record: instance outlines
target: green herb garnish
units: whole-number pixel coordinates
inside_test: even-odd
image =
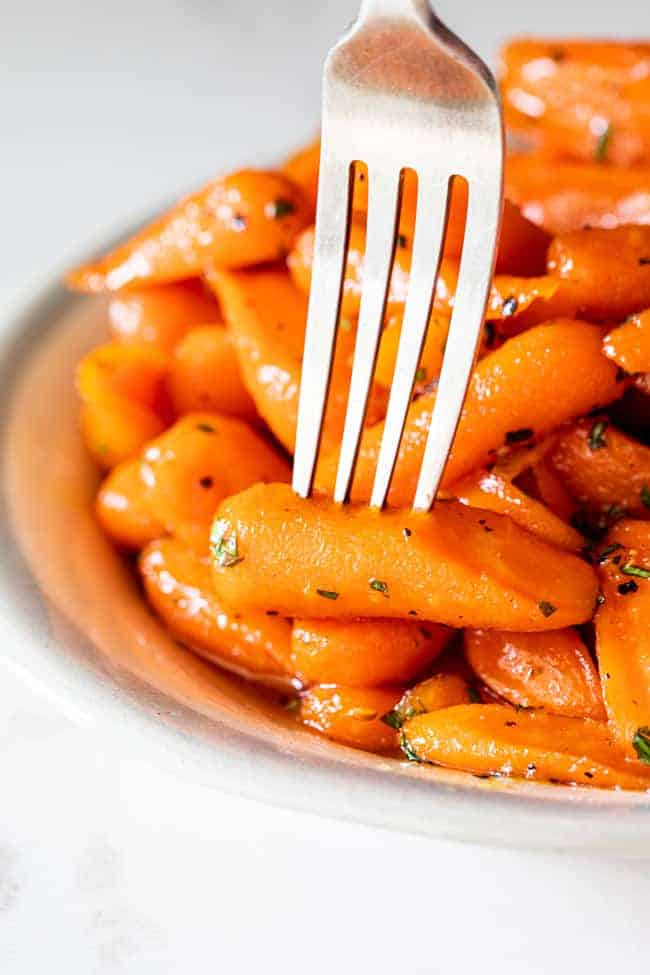
[[[633,739],[633,746],[640,761],[647,765],[650,765],[650,727],[645,726],[638,729]]]
[[[421,366],[417,370],[415,374],[415,381],[421,383],[426,379],[427,372],[426,374],[426,368]]]
[[[595,451],[604,448],[606,444],[605,432],[608,425],[607,421],[597,421],[591,429],[588,441],[589,447],[592,451]]]
[[[557,607],[551,603],[543,600],[538,603],[538,606],[543,615],[547,618],[553,615],[557,611]]]
[[[334,601],[339,598],[339,593],[335,591],[324,590],[322,589],[316,589],[317,594],[323,598],[328,599]]]
[[[647,485],[643,485],[640,492],[641,503],[647,508],[650,508],[650,487]]]
[[[398,246],[401,248],[406,248],[408,243],[406,235],[402,234],[399,234],[397,240]]]
[[[604,548],[597,556],[597,561],[600,563],[607,561],[608,557],[623,547],[620,543],[611,543]]]
[[[595,161],[602,163],[605,162],[611,139],[613,132],[612,124],[608,122],[605,128],[598,138],[594,154]]]
[[[380,720],[387,726],[399,731],[403,727],[404,720],[398,708],[396,708],[383,715]]]
[[[238,551],[238,546],[236,534],[231,529],[230,523],[225,519],[216,519],[211,530],[210,541],[211,552],[218,565],[225,567],[231,567],[243,560]]]
[[[388,584],[386,582],[373,578],[369,582],[371,589],[375,591],[379,592],[387,597],[389,596],[388,588]]]
[[[421,760],[408,741],[406,735],[403,733],[400,738],[400,747],[403,752],[409,761],[417,762],[421,762]]]
[[[627,562],[625,565],[621,566],[620,571],[623,574],[646,580],[650,578],[650,570]]]
[[[470,703],[478,704],[482,703],[481,697],[477,689],[470,685],[468,688],[467,692]]]

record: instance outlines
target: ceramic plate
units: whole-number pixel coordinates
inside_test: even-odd
[[[105,302],[69,295],[55,282],[0,331],[0,633],[3,656],[23,675],[54,695],[64,709],[105,727],[122,745],[222,790],[323,815],[405,831],[507,846],[611,850],[633,855],[650,854],[650,798],[643,795],[568,788],[495,779],[489,780],[383,758],[330,743],[295,726],[237,679],[208,665],[174,642],[147,608],[131,571],[103,537],[93,517],[93,499],[99,477],[84,452],[78,429],[78,407],[73,385],[74,368],[81,355],[105,338]]]

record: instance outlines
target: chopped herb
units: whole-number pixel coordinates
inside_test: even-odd
[[[517,727],[517,722],[513,720],[509,720],[505,722],[505,727],[510,727],[508,728]]]
[[[607,561],[608,557],[623,547],[620,543],[611,543],[604,548],[597,556],[597,561],[601,564]]]
[[[405,734],[402,734],[400,740],[400,746],[409,761],[420,762],[421,760],[408,741]]]
[[[227,519],[216,519],[213,525],[210,537],[210,543],[211,551],[218,565],[225,567],[230,567],[242,561],[243,557],[239,555],[237,539],[236,534],[231,529],[230,524]]]
[[[201,487],[205,489],[209,489],[213,487],[214,481],[211,476],[205,476],[200,479],[199,483]]]
[[[212,433],[216,432],[216,428],[208,423],[201,422],[196,424],[196,429],[202,432],[208,433]]]
[[[399,234],[397,240],[398,246],[401,248],[406,248],[408,245],[408,240],[405,234]]]
[[[375,720],[378,716],[377,710],[360,706],[349,709],[348,716],[355,719],[365,721]]]
[[[478,691],[475,687],[470,685],[467,690],[468,700],[469,698],[470,703],[481,704],[481,697]]]
[[[602,163],[605,162],[612,135],[612,124],[608,123],[598,138],[594,154],[595,161]]]
[[[288,699],[284,705],[284,709],[287,711],[294,711],[298,710],[299,706],[299,700],[296,696]]]
[[[334,601],[338,599],[340,594],[338,592],[320,589],[315,590],[319,596],[326,599]]]
[[[641,501],[644,507],[650,508],[650,487],[647,485],[643,485],[641,489],[640,494]]]
[[[352,321],[348,318],[342,318],[340,322],[340,327],[342,331],[348,333],[352,331]]]
[[[375,591],[379,592],[387,597],[389,596],[388,588],[388,584],[386,582],[373,578],[369,582],[370,588]]]
[[[522,428],[517,430],[507,432],[506,435],[505,441],[507,445],[511,445],[521,443],[531,439],[534,435],[533,429],[529,428]]]
[[[538,603],[538,606],[543,615],[547,618],[553,615],[557,611],[557,607],[551,603],[543,600]]]
[[[415,378],[416,382],[420,383],[425,381],[427,373],[425,367],[419,367],[415,374]]]
[[[517,312],[518,308],[518,302],[515,296],[511,296],[504,300],[502,307],[502,313],[503,317],[511,317]]]
[[[617,504],[613,504],[606,509],[605,515],[609,523],[617,521],[625,517],[627,513],[626,509],[623,505]]]
[[[408,611],[408,615],[411,616],[416,616],[418,615],[417,611],[411,609],[411,610]]]
[[[650,257],[642,257],[640,258],[639,259],[639,265],[642,266],[649,266],[650,264]]]
[[[386,725],[396,730],[401,730],[403,723],[403,718],[398,709],[393,709],[382,716],[380,720]]]
[[[295,205],[290,201],[283,198],[279,198],[268,204],[268,214],[271,219],[281,219],[295,212]]]
[[[647,765],[650,765],[650,727],[644,726],[638,729],[633,739],[633,746],[640,761]]]
[[[605,432],[608,426],[607,421],[597,421],[591,429],[588,441],[589,447],[592,451],[595,451],[604,448],[606,444]]]
[[[554,48],[549,52],[551,58],[556,62],[563,62],[566,58],[566,51],[562,48]]]
[[[638,591],[638,584],[633,580],[628,581],[619,585],[617,590],[619,594],[624,596],[630,594],[634,593]]]
[[[412,536],[412,530],[407,527],[406,526],[403,530],[403,535],[406,540]]]
[[[620,568],[621,573],[627,575],[646,580],[646,579],[650,579],[650,569],[649,569],[629,563],[627,563]]]

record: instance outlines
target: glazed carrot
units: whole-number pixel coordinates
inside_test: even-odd
[[[279,441],[292,453],[294,445],[300,380],[300,370],[307,310],[307,297],[294,285],[286,273],[278,271],[255,271],[236,274],[221,272],[211,274],[208,281],[219,297],[237,352],[243,379],[255,402],[258,411]],[[342,433],[351,373],[351,356],[354,338],[352,323],[346,322],[348,332],[340,328],[323,434],[324,450],[338,449]],[[366,423],[375,422],[385,414],[386,392],[374,386]]]
[[[610,332],[604,339],[603,348],[604,353],[628,373],[645,373],[650,372],[650,308],[633,316],[622,325]]]
[[[515,154],[507,157],[505,171],[505,187],[507,195],[520,207],[524,216],[553,234],[564,233],[590,226],[610,229],[625,224],[646,224],[650,222],[650,166],[627,169],[605,167],[596,163],[572,163],[554,160],[539,154]]]
[[[543,709],[551,713],[572,717],[605,720],[606,716],[598,674],[588,651],[575,629],[568,628],[545,633],[512,633],[500,631],[466,630],[464,635],[465,651],[470,665],[481,680],[503,699],[518,707]]]
[[[247,610],[273,610],[285,615],[311,619],[363,617],[408,618],[413,616],[454,626],[491,627],[531,631],[552,629],[588,620],[592,615],[596,594],[595,573],[581,558],[539,540],[504,516],[465,507],[454,502],[441,503],[430,513],[373,510],[364,505],[341,506],[324,498],[300,499],[286,485],[258,485],[221,504],[211,535],[217,592],[228,602]]]
[[[449,315],[433,314],[430,319],[428,328],[416,378],[416,391],[439,375],[446,343],[449,325]],[[400,341],[402,322],[402,315],[398,313],[390,316],[381,337],[374,379],[381,385],[387,388],[391,386]]]
[[[485,465],[504,444],[542,437],[562,423],[612,401],[622,392],[622,384],[617,381],[615,367],[601,353],[602,332],[600,328],[573,321],[560,321],[532,329],[507,341],[502,347],[485,356],[475,368],[443,484],[448,487],[471,471]],[[411,405],[389,498],[391,504],[399,508],[411,504],[414,496],[435,394],[424,394]],[[369,498],[384,425],[380,424],[364,431],[352,496],[360,501]],[[325,457],[319,466],[317,484],[329,493],[335,478],[336,457]],[[549,395],[553,389],[562,389],[562,396]]]
[[[209,564],[179,540],[167,538],[151,543],[140,555],[139,568],[149,601],[170,631],[179,639],[208,659],[223,666],[253,675],[278,676],[286,673],[279,660],[288,647],[291,631],[290,622],[264,615],[244,615],[221,603],[213,591]]]
[[[583,307],[588,315],[622,317],[650,305],[650,226],[624,226],[611,230],[598,229],[574,231],[556,237],[549,248],[547,265],[550,273],[581,289],[585,296]]]
[[[613,744],[605,722],[573,718],[537,711],[515,711],[507,706],[492,705],[462,705],[417,716],[406,723],[402,732],[403,747],[411,759],[480,774],[513,776],[533,780],[584,785],[603,788],[650,789],[650,772],[638,763],[627,761],[621,750]]]
[[[605,701],[613,735],[628,755],[643,755],[650,765],[650,524],[625,519],[615,525],[606,538],[600,553],[600,576],[604,601],[596,616],[596,645]],[[646,732],[645,750],[643,737]]]
[[[225,498],[259,481],[289,480],[289,466],[263,438],[242,421],[221,414],[197,413],[187,415],[146,447],[140,459],[141,476],[148,488],[148,498],[152,515],[169,533],[181,537],[185,542],[201,551],[207,547],[210,524],[219,503]]]
[[[575,500],[569,492],[547,456],[545,456],[536,462],[530,470],[530,481],[533,497],[538,498],[545,507],[564,522],[569,522],[575,514],[578,507]]]
[[[305,683],[328,683],[343,684],[350,687],[371,687],[403,684],[415,677],[440,654],[450,636],[450,631],[445,627],[434,624],[422,624],[398,620],[361,619],[357,620],[296,620],[293,625],[289,670]]]
[[[179,415],[200,411],[220,412],[253,422],[257,416],[254,403],[241,378],[238,361],[231,337],[227,330],[220,325],[192,328],[178,344],[171,357],[168,378],[168,388],[175,412]]]
[[[115,340],[125,342],[150,343],[164,353],[171,353],[179,341],[184,337],[188,330],[199,325],[216,324],[222,320],[218,305],[200,281],[186,281],[173,284],[159,285],[115,296],[110,302],[108,312],[112,335]]]
[[[108,536],[121,547],[136,550],[165,534],[163,525],[156,520],[151,511],[148,494],[149,490],[141,475],[140,463],[138,458],[121,463],[113,469],[101,486],[96,501],[96,510],[101,526]]]
[[[151,345],[124,344],[113,342],[100,346],[85,356],[77,368],[76,385],[82,404],[81,420],[84,440],[96,463],[103,468],[110,468],[135,455],[146,442],[161,433],[170,420],[171,414],[165,383],[168,361],[164,355]]]
[[[548,276],[526,278],[498,274],[493,281],[486,314],[487,320],[500,320],[520,313],[539,298],[551,298],[558,288],[557,282]],[[362,224],[352,222],[341,309],[342,316],[358,316],[362,292],[365,245],[365,229]],[[401,236],[395,256],[388,298],[388,311],[394,313],[402,310],[406,300],[412,253],[410,240]],[[313,261],[314,229],[309,227],[298,238],[288,258],[289,268],[296,285],[308,294],[311,284],[311,270]],[[453,306],[458,274],[458,259],[444,258],[436,284],[433,312],[448,313]]]
[[[401,729],[405,722],[418,715],[463,704],[474,703],[474,690],[460,674],[450,673],[439,673],[417,684],[406,691],[394,709],[384,716],[384,722],[397,729]]]
[[[186,198],[171,210],[104,257],[75,269],[66,278],[71,287],[87,292],[110,291],[146,284],[159,284],[199,276],[207,264],[230,268],[245,267],[282,258],[290,249],[297,234],[310,218],[310,207],[299,188],[282,173],[258,170],[242,170],[212,182],[196,193]]]
[[[400,696],[400,692],[380,689],[350,688],[340,685],[313,686],[301,695],[299,701],[299,720],[305,725],[333,741],[372,752],[392,752],[397,748],[397,736],[395,731],[381,721],[381,717],[392,709]]]
[[[285,162],[282,168],[285,175],[301,188],[305,197],[309,202],[314,213],[315,211],[317,198],[321,144],[319,138],[294,154]]]
[[[508,515],[516,524],[552,544],[572,550],[579,551],[584,547],[584,540],[580,533],[566,523],[542,503],[524,492],[496,470],[490,471],[483,470],[468,475],[452,487],[448,493],[462,503],[474,508],[480,508]]]
[[[524,217],[515,203],[505,199],[497,251],[496,269],[498,273],[517,275],[534,275],[544,273],[546,251],[551,239],[546,232]],[[467,206],[467,185],[462,180],[453,179],[447,228],[444,246],[444,255],[449,258],[458,258],[461,253],[464,235]],[[417,197],[417,181],[411,172],[406,172],[402,189],[402,204],[399,229],[400,233],[412,242],[415,225]],[[363,172],[356,171],[355,175],[353,207],[358,218],[363,218],[367,211],[367,181]]]
[[[569,491],[581,504],[594,512],[609,510],[613,505],[637,518],[650,519],[650,449],[622,432],[604,417],[595,417],[579,421],[560,435],[550,455],[550,460]]]
[[[611,41],[539,39],[518,39],[505,46],[501,58],[501,84],[506,125],[514,132],[531,140],[556,155],[623,166],[650,160],[650,44]]]

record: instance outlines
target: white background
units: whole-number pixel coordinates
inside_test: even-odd
[[[1,975],[131,973],[287,973],[304,964],[311,973],[509,973],[647,972],[650,953],[650,868],[633,862],[522,854],[441,843],[322,820],[208,792],[143,763],[135,741],[129,756],[119,752],[108,737],[74,724],[58,708],[0,665],[0,969]],[[84,242],[233,164],[272,160],[316,131],[319,67],[325,49],[356,10],[352,0],[238,0],[112,0],[0,0],[0,297],[3,307],[49,270],[78,254]],[[491,60],[503,35],[517,31],[648,34],[648,5],[627,0],[614,5],[546,0],[540,4],[452,0],[438,5],[439,13]]]

